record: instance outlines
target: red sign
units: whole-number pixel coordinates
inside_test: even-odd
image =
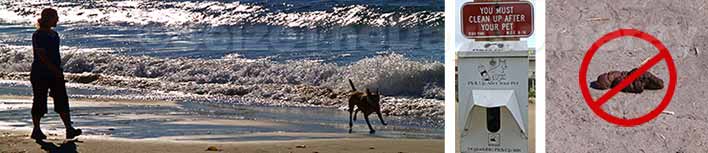
[[[582,94],[586,102],[594,113],[608,122],[627,127],[635,126],[649,121],[657,117],[669,104],[674,93],[677,79],[675,66],[671,55],[667,48],[656,38],[644,32],[634,29],[619,29],[619,30],[609,33],[597,40],[586,53],[582,62],[579,72],[579,83]],[[626,78],[619,84],[613,88],[596,100],[593,100],[588,87],[586,77],[588,66],[595,52],[604,44],[612,40],[624,36],[630,36],[638,38],[648,42],[655,46],[660,51],[657,55],[653,57]],[[669,85],[666,94],[659,105],[655,109],[641,117],[629,119],[618,118],[604,111],[601,107],[606,102],[624,88],[630,84],[648,70],[662,60],[665,60],[669,73]]]
[[[533,33],[533,7],[531,3],[527,1],[518,1],[516,2],[472,2],[464,4],[461,12],[462,32],[465,37],[470,38],[498,38],[511,37],[513,38],[528,37]]]

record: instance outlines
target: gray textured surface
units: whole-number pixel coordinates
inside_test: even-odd
[[[708,4],[703,0],[683,1],[642,1],[638,0],[616,1],[605,0],[593,1],[569,0],[571,1],[549,1],[547,7],[547,82],[546,139],[547,151],[551,153],[560,152],[708,152],[708,76],[708,38]],[[580,92],[578,83],[578,72],[583,56],[592,43],[603,35],[620,28],[635,28],[655,36],[669,48],[676,65],[678,78],[676,92],[666,111],[672,111],[676,114],[663,114],[644,124],[629,128],[611,124],[597,117],[585,103]],[[624,37],[606,44],[595,54],[588,71],[588,83],[600,74],[612,70],[620,70],[627,71],[637,66],[645,59],[656,54],[658,50],[646,42],[634,38]],[[647,113],[656,106],[665,94],[667,89],[647,91],[641,94],[620,93],[603,106],[605,110],[618,117],[635,118]],[[668,73],[665,62],[661,62],[649,71],[668,82]],[[595,100],[607,91],[590,89]]]

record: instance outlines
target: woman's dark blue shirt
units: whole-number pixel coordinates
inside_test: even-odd
[[[34,55],[31,71],[31,77],[39,79],[53,79],[57,78],[55,72],[50,71],[49,67],[50,65],[45,64],[40,61],[39,53],[36,49],[40,48],[44,49],[48,61],[53,65],[50,66],[56,67],[58,71],[63,71],[61,67],[61,59],[59,49],[60,43],[60,39],[59,35],[55,31],[47,30],[38,30],[33,33],[32,39],[33,51],[33,57]]]

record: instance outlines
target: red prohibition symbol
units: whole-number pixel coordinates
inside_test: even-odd
[[[677,77],[674,63],[669,51],[658,39],[651,35],[635,29],[620,29],[606,34],[595,42],[592,45],[585,54],[579,70],[579,87],[586,102],[592,111],[601,118],[611,123],[621,126],[630,127],[639,125],[647,122],[655,118],[667,107],[671,100],[675,90]],[[586,77],[588,66],[595,53],[601,46],[610,41],[625,36],[635,37],[650,43],[659,50],[659,53],[653,57],[626,78],[619,84],[607,92],[596,100],[594,100],[589,91],[588,85]],[[648,113],[637,118],[625,119],[614,116],[604,111],[601,106],[624,88],[630,84],[648,70],[662,60],[665,60],[669,73],[669,84],[666,93],[661,102],[657,107]]]

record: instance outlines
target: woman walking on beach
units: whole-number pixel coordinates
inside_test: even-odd
[[[63,73],[61,66],[61,59],[59,50],[60,40],[58,33],[51,28],[56,26],[59,18],[55,9],[47,8],[42,10],[40,19],[37,20],[38,29],[32,34],[33,57],[34,55],[30,76],[30,81],[32,85],[33,95],[33,104],[31,112],[33,125],[33,130],[31,136],[32,139],[40,140],[48,138],[41,130],[40,125],[41,118],[47,113],[47,101],[48,95],[52,95],[54,102],[54,111],[58,113],[66,129],[66,138],[71,140],[82,133],[80,129],[75,129],[72,125],[70,118],[70,111]]]

